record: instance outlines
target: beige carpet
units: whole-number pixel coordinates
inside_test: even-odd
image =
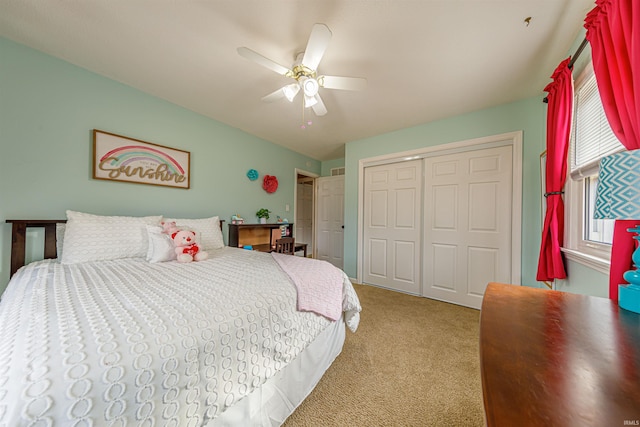
[[[343,350],[315,389],[285,423],[285,427],[310,426],[483,426],[484,420],[478,350],[479,311],[424,298],[411,296],[366,285],[354,285],[363,307],[359,329],[355,334],[348,331]]]

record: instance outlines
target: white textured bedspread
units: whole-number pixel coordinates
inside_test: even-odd
[[[262,384],[296,357],[331,322],[318,314],[296,311],[296,289],[269,254],[232,248],[209,251],[210,260],[186,264],[174,262],[152,263],[132,259],[65,265],[52,261],[41,261],[22,268],[11,281],[0,303],[0,426],[198,426],[205,425]],[[343,297],[344,319],[352,330],[357,327],[360,307],[355,291],[345,274]]]

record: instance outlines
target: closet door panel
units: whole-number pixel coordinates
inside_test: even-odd
[[[421,260],[422,160],[410,161],[367,167],[364,172],[364,220],[363,231],[364,241],[363,282],[418,295],[421,287]]]
[[[502,146],[425,158],[424,211],[424,250],[423,269],[424,273],[423,296],[475,308],[480,308],[485,288],[489,282],[510,283],[511,276],[512,170],[512,146]]]

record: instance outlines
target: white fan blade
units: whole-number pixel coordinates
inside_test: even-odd
[[[365,78],[350,77],[328,76],[320,76],[317,80],[321,87],[330,89],[349,90],[355,91],[362,90],[366,88],[367,82]]]
[[[323,116],[327,114],[327,110],[319,94],[316,94],[315,98],[317,102],[311,107],[316,115],[319,116]]]
[[[274,102],[280,99],[285,97],[284,88],[281,88],[267,95],[262,98],[262,101],[267,102]]]
[[[289,69],[275,62],[252,50],[245,47],[240,47],[236,49],[240,55],[263,66],[264,67],[276,72],[277,73],[282,75],[286,75],[291,72]]]
[[[312,70],[316,70],[330,41],[332,34],[328,27],[323,24],[315,24],[310,35],[304,54],[302,61],[302,64]]]

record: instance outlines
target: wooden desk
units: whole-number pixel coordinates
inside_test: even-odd
[[[528,287],[490,283],[485,291],[480,320],[480,353],[483,393],[487,426],[611,426],[640,425],[640,315],[620,308],[612,300]]]
[[[234,247],[239,247],[247,245],[252,245],[254,249],[266,252],[270,252],[275,243],[273,231],[275,230],[278,237],[293,236],[293,223],[283,223],[251,224],[245,223],[243,224],[229,224],[228,228],[229,232],[228,245]]]

